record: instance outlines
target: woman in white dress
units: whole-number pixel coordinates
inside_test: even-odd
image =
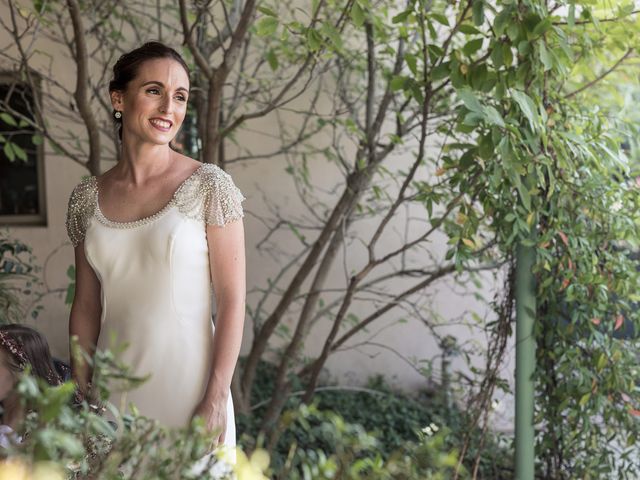
[[[244,320],[246,288],[242,194],[227,173],[215,165],[199,163],[169,148],[185,117],[190,84],[188,67],[176,51],[160,43],[152,41],[122,56],[114,66],[114,76],[109,87],[114,117],[120,128],[121,160],[103,175],[86,178],[74,188],[69,201],[66,225],[75,250],[76,290],[69,321],[69,333],[90,356],[98,349],[128,344],[119,359],[132,367],[132,373],[150,379],[129,392],[113,390],[109,401],[123,411],[133,402],[141,414],[170,427],[185,427],[195,415],[203,417],[209,430],[220,432],[216,443],[235,446],[235,427],[230,385],[240,348]],[[85,362],[73,360],[73,371],[80,390],[86,393],[92,374]],[[212,290],[216,301],[215,329],[212,322]]]

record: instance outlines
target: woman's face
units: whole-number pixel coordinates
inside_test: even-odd
[[[15,377],[7,362],[7,355],[4,350],[0,349],[0,401],[5,400],[13,389],[15,384]]]
[[[122,112],[123,130],[123,138],[136,138],[140,141],[159,145],[168,144],[177,134],[185,118],[190,85],[188,75],[184,68],[175,60],[162,58],[145,61],[139,67],[136,77],[130,81],[124,92],[111,92],[111,98],[114,109]]]

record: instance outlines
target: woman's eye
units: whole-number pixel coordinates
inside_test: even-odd
[[[186,101],[186,98],[182,96],[178,96],[176,97],[179,101],[183,102]]]
[[[160,91],[156,88],[149,88],[151,89],[147,89],[147,93],[157,93]]]

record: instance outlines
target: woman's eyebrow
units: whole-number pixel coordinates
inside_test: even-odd
[[[142,87],[152,84],[155,84],[160,86],[164,88],[165,87],[163,83],[159,81],[149,81],[142,84]],[[179,87],[175,90],[180,91],[184,91],[188,93],[189,93],[189,90],[187,88],[183,87]]]

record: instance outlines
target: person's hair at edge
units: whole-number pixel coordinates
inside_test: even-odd
[[[150,41],[137,48],[130,51],[120,56],[113,68],[113,77],[109,84],[109,92],[116,91],[120,91],[124,92],[129,82],[133,80],[137,75],[140,67],[145,61],[166,58],[177,61],[185,70],[190,78],[190,70],[187,64],[180,54],[172,48],[160,42],[154,41]],[[122,119],[114,119],[117,125],[119,138],[122,140]],[[114,115],[115,109],[112,113]]]
[[[61,379],[58,374],[53,363],[48,343],[42,334],[32,328],[22,325],[16,324],[0,325],[0,332],[3,332],[15,341],[26,358],[27,364],[31,366],[31,373],[36,376],[42,379],[51,385],[57,385],[61,383]],[[9,351],[5,345],[0,345],[5,352],[9,369],[18,374],[23,371],[26,365],[21,365],[19,361],[11,351]]]

